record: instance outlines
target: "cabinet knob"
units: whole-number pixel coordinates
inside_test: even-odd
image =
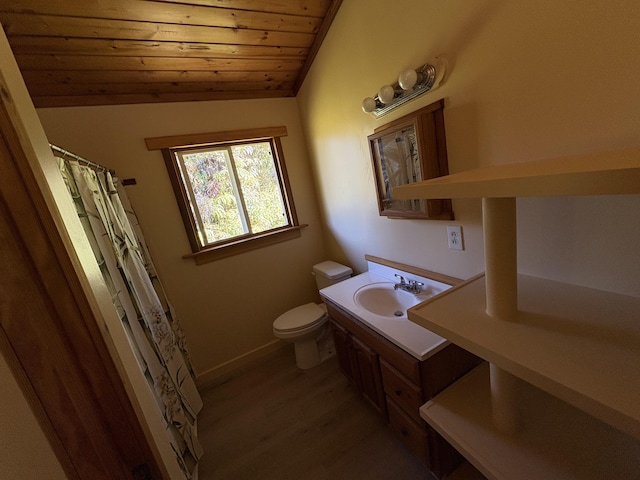
[[[409,433],[405,428],[401,428],[400,430],[401,434],[405,437],[407,437]]]
[[[399,389],[397,389],[393,392],[397,395],[395,396],[400,396],[402,395],[402,391]]]

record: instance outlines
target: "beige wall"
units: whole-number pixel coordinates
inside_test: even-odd
[[[366,136],[376,127],[443,97],[450,169],[453,173],[478,166],[640,146],[640,83],[638,79],[638,47],[640,43],[640,4],[635,0],[611,1],[499,0],[403,0],[389,1],[351,0],[343,4],[298,97],[322,207],[326,215],[329,256],[345,257],[362,269],[364,252],[466,278],[483,269],[480,200],[454,200],[455,222],[391,220],[378,216]],[[519,262],[521,272],[570,281],[575,283],[640,295],[640,196],[527,199],[518,200]],[[443,55],[451,65],[443,86],[377,120],[359,110],[362,98],[374,94],[381,85],[392,82],[403,69],[420,66],[432,55]],[[447,250],[445,226],[451,222],[463,225],[466,252]]]
[[[137,105],[110,107],[43,109],[37,111],[52,143],[116,170],[121,178],[136,178],[138,185],[126,188],[137,213],[165,289],[184,326],[196,371],[205,381],[225,371],[225,364],[257,349],[278,347],[272,333],[272,320],[288,309],[306,302],[319,300],[311,272],[312,264],[324,259],[320,221],[315,199],[315,192],[295,98],[266,100]],[[302,231],[301,238],[200,266],[181,256],[191,252],[160,151],[146,151],[144,138],[148,137],[273,126],[285,125],[289,132],[282,142],[299,221],[310,225]]]

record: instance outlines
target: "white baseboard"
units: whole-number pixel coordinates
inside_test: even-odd
[[[212,368],[202,373],[197,374],[196,384],[200,388],[208,387],[223,383],[230,375],[243,367],[279,350],[293,344],[286,342],[280,339],[276,339],[271,342]]]

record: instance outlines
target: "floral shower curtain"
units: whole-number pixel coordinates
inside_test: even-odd
[[[75,161],[58,158],[59,168],[75,204],[79,216],[112,297],[113,303],[126,330],[133,351],[154,395],[170,441],[186,479],[197,480],[197,462],[203,453],[197,438],[196,419],[203,403],[196,388],[182,329],[171,310],[157,276],[134,212],[123,189],[109,172],[98,172]]]

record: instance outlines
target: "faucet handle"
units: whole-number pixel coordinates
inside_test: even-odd
[[[416,280],[409,280],[410,291],[415,294],[416,294],[420,293],[421,289],[420,287],[424,286],[424,283],[421,282]]]
[[[395,274],[395,277],[398,277],[400,279],[400,283],[403,284],[405,284],[406,283],[404,277],[398,274]]]

